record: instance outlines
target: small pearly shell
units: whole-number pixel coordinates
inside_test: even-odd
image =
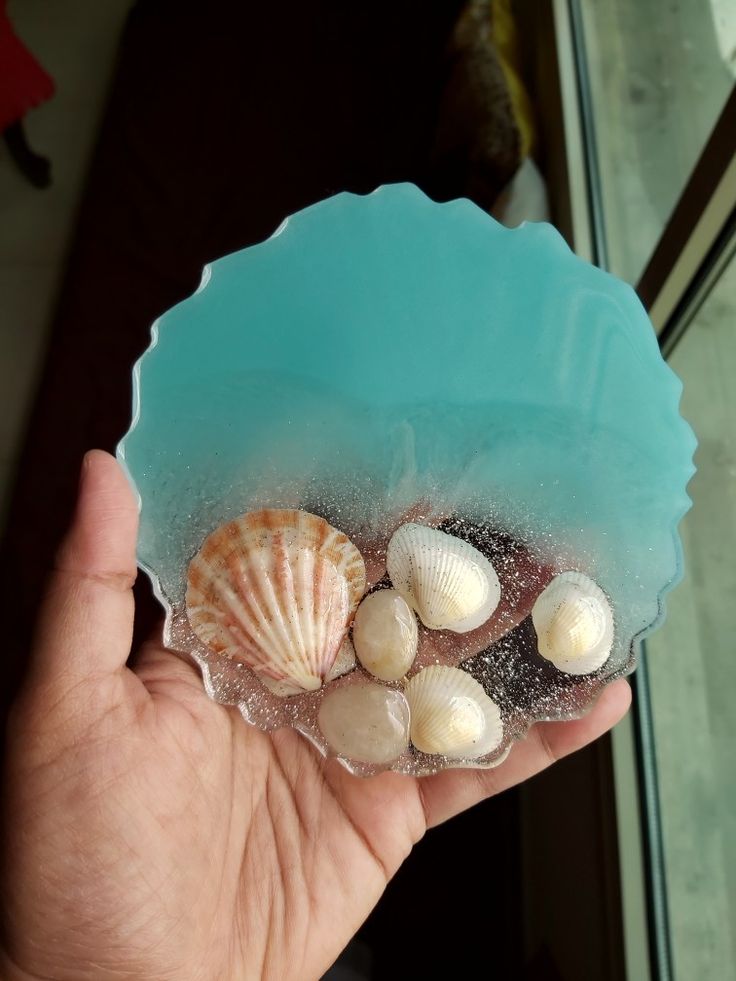
[[[396,681],[403,677],[411,666],[417,653],[418,639],[418,629],[415,614],[398,592],[392,589],[382,589],[367,596],[358,607],[353,626],[353,641],[357,657],[364,668],[373,675],[383,681]]]
[[[422,525],[408,523],[400,527],[391,538],[387,551],[387,568],[391,582],[428,628],[437,630],[448,629],[461,634],[480,626],[488,620],[500,601],[501,591],[499,581],[491,563],[483,554],[464,540]]]
[[[411,739],[416,748],[426,753],[443,755],[449,759],[477,759],[490,753],[500,745],[503,737],[503,727],[499,708],[475,679],[460,669],[446,666],[432,665],[420,671],[410,679],[404,691],[411,710]]]
[[[400,692],[372,682],[360,682],[331,690],[324,695],[318,715],[318,725],[333,752],[356,762],[385,764],[395,761],[409,746],[409,708],[404,695]]]
[[[350,638],[346,637],[339,651],[336,659],[332,667],[324,679],[324,683],[326,684],[353,670],[356,665],[356,657],[354,648]],[[280,697],[287,697],[299,694],[304,694],[304,689],[288,680],[277,681],[266,676],[256,674],[259,680],[269,691]]]
[[[557,575],[536,600],[531,614],[538,641],[538,649],[541,656],[555,664],[558,669],[573,676],[591,673],[601,667],[609,657],[613,645],[614,625],[611,607],[606,595],[595,582],[583,574],[571,571]]]
[[[365,567],[360,553],[347,537],[321,518],[303,511],[267,509],[246,514],[213,531],[189,565],[186,597],[187,613],[192,629],[207,647],[248,665],[257,675],[307,691],[318,689],[331,670],[365,587]]]

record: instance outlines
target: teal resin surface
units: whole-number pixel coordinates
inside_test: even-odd
[[[165,642],[195,657],[212,696],[239,705],[248,720],[264,728],[292,724],[326,750],[314,720],[315,695],[282,700],[260,690],[249,673],[208,652],[189,631],[183,606],[187,565],[207,534],[220,524],[258,506],[295,506],[318,512],[357,541],[382,541],[411,508],[488,525],[522,545],[541,570],[579,569],[597,581],[611,599],[615,621],[615,644],[607,664],[592,676],[571,677],[558,672],[510,635],[463,663],[501,704],[508,738],[492,757],[469,765],[494,765],[536,719],[572,718],[587,709],[606,682],[634,669],[640,639],[663,618],[663,596],[682,574],[677,523],[690,505],[686,490],[696,440],[679,414],[680,382],[661,358],[652,327],[632,288],[574,256],[555,229],[542,223],[507,230],[466,199],[437,205],[412,185],[384,186],[368,196],[340,194],[290,217],[269,240],[207,265],[198,292],[164,314],[153,327],[151,345],[134,369],[134,419],[118,451],[141,498],[139,562],[152,578],[167,613]],[[440,765],[410,750],[393,768],[414,774],[435,771]],[[346,763],[358,773],[377,769]]]

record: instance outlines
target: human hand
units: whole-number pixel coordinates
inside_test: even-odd
[[[631,694],[625,680],[608,686],[588,716],[575,722],[537,724],[497,770],[449,771],[419,780],[388,772],[370,779],[354,778],[334,761],[326,761],[293,729],[266,734],[247,725],[236,711],[208,699],[197,670],[152,641],[127,665],[132,634],[137,509],[126,479],[112,458],[96,450],[84,460],[76,520],[60,552],[43,611],[25,685],[10,713],[6,749],[2,887],[0,893],[3,977],[63,981],[139,979],[312,979],[328,968],[378,900],[386,884],[426,830],[479,801],[525,779],[607,731],[626,712]]]

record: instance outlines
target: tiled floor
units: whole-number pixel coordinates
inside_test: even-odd
[[[44,0],[11,0],[9,8],[16,30],[56,80],[57,92],[53,99],[29,114],[26,127],[33,147],[52,158],[53,186],[41,192],[33,188],[15,171],[4,144],[0,141],[0,399],[0,520],[5,507],[19,447],[45,349],[45,342],[65,263],[82,190],[114,64],[115,53],[123,22],[133,0],[65,0],[61,3]]]

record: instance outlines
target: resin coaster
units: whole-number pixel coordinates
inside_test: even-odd
[[[662,360],[650,322],[631,288],[574,256],[552,226],[532,223],[509,231],[465,199],[438,206],[412,185],[393,185],[364,196],[340,194],[290,217],[268,241],[207,265],[198,291],[155,322],[151,345],[135,368],[133,422],[118,451],[141,500],[139,564],[150,575],[166,613],[164,643],[196,660],[210,696],[239,708],[247,721],[265,730],[291,725],[358,774],[390,769],[421,776],[447,767],[496,765],[534,721],[571,719],[587,711],[606,683],[634,669],[641,638],[663,619],[663,596],[682,574],[677,523],[690,505],[686,492],[696,440],[679,413],[680,382]]]

